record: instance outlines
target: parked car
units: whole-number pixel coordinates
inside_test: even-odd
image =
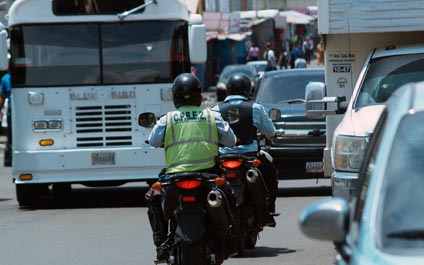
[[[267,71],[268,66],[268,62],[265,60],[259,60],[255,61],[250,61],[246,63],[249,65],[253,65],[255,67],[257,72],[258,72],[259,78],[263,78],[262,77],[266,70]]]
[[[380,116],[362,162],[359,176],[358,187],[350,203],[344,198],[336,197],[320,200],[308,206],[302,213],[299,221],[301,230],[306,236],[316,239],[335,242],[337,249],[337,264],[364,265],[364,264],[383,265],[424,264],[424,210],[423,206],[424,194],[422,190],[424,186],[424,171],[422,167],[424,158],[424,81],[403,86],[391,96]]]
[[[308,68],[306,69],[288,69],[265,72],[261,80],[260,84],[253,97],[254,101],[263,105],[270,115],[278,132],[278,136],[270,142],[261,141],[263,148],[267,149],[274,159],[275,163],[279,170],[281,179],[314,178],[323,177],[322,161],[326,138],[325,133],[325,119],[317,120],[310,119],[306,117],[305,106],[305,89],[309,82],[324,82],[324,68]]]
[[[385,106],[386,101],[393,92],[405,83],[424,81],[424,44],[417,45],[393,46],[384,47],[372,50],[364,64],[355,86],[355,88],[348,104],[337,104],[343,108],[337,108],[337,114],[344,114],[342,119],[335,129],[333,134],[331,148],[331,164],[334,171],[331,176],[332,180],[332,194],[336,197],[341,197],[349,199],[358,180],[358,174],[361,163],[370,135],[372,135],[376,122]],[[318,99],[311,96],[312,100]]]
[[[216,88],[217,88],[218,101],[222,101],[225,99],[226,93],[226,85],[228,81],[231,76],[237,73],[242,73],[246,75],[251,79],[252,83],[252,90],[255,90],[258,84],[259,80],[259,75],[256,69],[253,65],[241,64],[235,64],[231,65],[228,65],[224,67],[219,77]]]

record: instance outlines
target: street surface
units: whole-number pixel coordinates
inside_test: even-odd
[[[73,192],[65,196],[55,196],[51,194],[43,200],[43,204],[38,209],[20,209],[16,201],[14,187],[11,178],[11,168],[3,168],[3,141],[4,137],[0,137],[0,249],[0,265],[146,265],[153,264],[155,253],[143,197],[148,187],[143,183],[132,183],[120,187],[102,188],[89,188],[79,185],[73,185]],[[277,219],[277,227],[267,228],[261,233],[256,249],[246,251],[245,257],[228,259],[223,263],[230,265],[332,265],[336,251],[331,243],[312,240],[303,236],[298,227],[298,216],[305,206],[312,202],[330,195],[329,180],[303,180],[301,181],[280,181],[279,196],[277,200],[277,210],[282,213]]]

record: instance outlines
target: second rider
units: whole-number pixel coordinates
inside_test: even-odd
[[[278,175],[275,166],[273,165],[271,156],[261,151],[258,141],[258,132],[270,139],[276,134],[276,130],[264,107],[260,104],[254,102],[248,99],[251,93],[252,88],[250,79],[247,75],[241,74],[235,74],[228,79],[227,87],[227,96],[224,101],[213,107],[212,110],[219,111],[223,119],[227,121],[237,137],[237,142],[235,147],[219,147],[219,154],[233,153],[235,152],[251,156],[258,156],[263,163],[259,168],[263,176],[269,191],[268,208],[269,215],[267,217],[266,224],[269,226],[275,226],[274,216],[279,215],[275,213],[275,202],[278,189]]]

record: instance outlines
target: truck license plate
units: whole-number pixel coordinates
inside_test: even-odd
[[[92,165],[114,165],[115,163],[115,153],[113,152],[95,152],[97,153],[92,153],[91,157],[91,161]]]
[[[306,162],[306,173],[319,173],[323,172],[323,162]]]

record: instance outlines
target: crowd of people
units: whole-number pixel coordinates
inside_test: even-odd
[[[295,43],[290,43],[288,48],[284,47],[281,48],[281,52],[277,55],[270,41],[266,43],[265,49],[262,54],[259,47],[254,43],[248,48],[246,61],[266,60],[268,62],[268,66],[267,70],[287,69],[298,68],[306,68],[310,64],[312,59],[317,58],[317,65],[324,65],[324,46],[321,40],[316,46],[311,36],[306,36],[303,40]]]

